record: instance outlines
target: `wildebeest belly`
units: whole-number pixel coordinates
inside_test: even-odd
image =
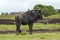
[[[22,22],[22,25],[27,25],[29,23],[25,22]]]
[[[27,25],[29,23],[23,22],[22,21],[22,25]]]
[[[24,19],[23,21],[22,19],[22,25],[24,25],[28,24],[28,20]]]
[[[24,16],[22,20],[22,25],[24,25],[28,24],[28,17],[26,16]]]

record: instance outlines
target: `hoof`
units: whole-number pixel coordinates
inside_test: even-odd
[[[29,33],[29,35],[32,35],[32,33]]]
[[[16,35],[19,35],[19,33],[16,33]]]

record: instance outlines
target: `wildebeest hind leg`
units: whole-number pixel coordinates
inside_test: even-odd
[[[20,32],[21,34],[20,26],[22,25],[20,23],[16,23],[16,33],[18,36]]]

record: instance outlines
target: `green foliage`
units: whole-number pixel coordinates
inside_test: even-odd
[[[57,10],[60,15],[60,9],[57,9]]]
[[[58,9],[59,14],[60,13],[60,9]]]
[[[5,14],[2,12],[1,15],[2,16]]]
[[[8,13],[8,12],[6,12],[5,14],[7,17]]]
[[[57,11],[51,6],[47,6],[38,4],[36,5],[35,5],[33,9],[35,10],[38,9],[42,10],[43,15],[46,17],[57,13]]]

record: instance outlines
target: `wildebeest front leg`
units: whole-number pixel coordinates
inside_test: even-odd
[[[31,24],[29,24],[29,33],[31,36],[32,33],[32,29],[33,23]]]
[[[20,32],[21,34],[20,26],[22,25],[20,23],[16,23],[16,33],[18,36]]]

